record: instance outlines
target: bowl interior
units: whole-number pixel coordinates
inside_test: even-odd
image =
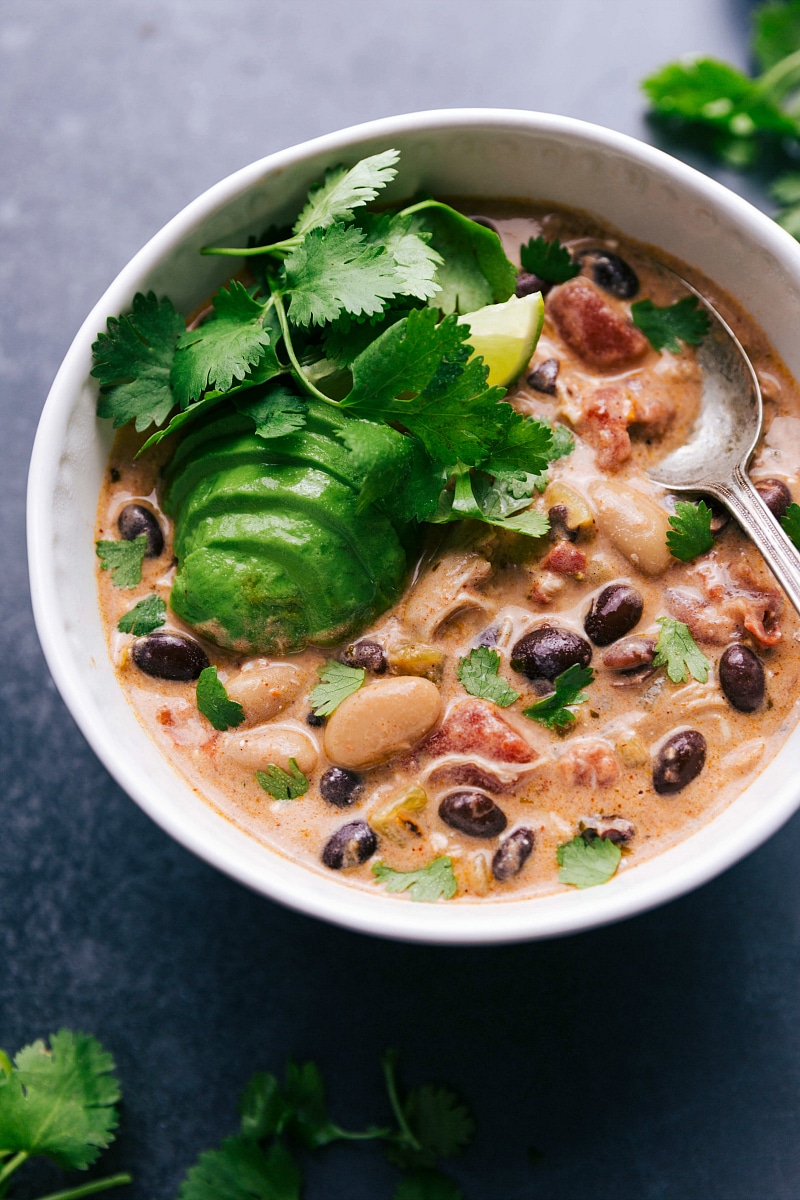
[[[759,778],[729,807],[674,848],[620,874],[605,887],[527,900],[425,905],[373,895],[302,867],[248,836],[212,809],[169,765],[144,732],[118,686],[108,656],[97,605],[93,537],[96,504],[112,436],[108,423],[95,420],[96,387],[90,376],[92,342],[107,319],[128,307],[136,291],[155,290],[188,311],[231,274],[231,261],[199,256],[202,245],[236,240],[294,215],[308,188],[330,166],[396,145],[401,152],[401,173],[387,197],[399,199],[421,189],[446,195],[545,200],[578,208],[700,269],[741,303],[763,328],[793,374],[800,374],[800,349],[794,325],[800,294],[800,248],[785,232],[732,193],[665,155],[621,135],[569,119],[522,112],[456,110],[388,119],[322,138],[255,163],[218,184],[176,216],[123,270],[83,324],[54,382],[37,435],[29,486],[29,544],[33,601],[38,630],[55,681],[88,741],[117,781],[164,829],[198,854],[247,885],[297,909],[365,932],[424,941],[481,943],[551,936],[615,920],[672,898],[709,879],[759,844],[788,818],[800,802],[795,762],[800,741],[800,727]]]

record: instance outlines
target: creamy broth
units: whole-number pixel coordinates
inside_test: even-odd
[[[141,583],[132,589],[113,588],[108,573],[98,572],[100,601],[119,682],[147,732],[204,800],[259,841],[319,872],[329,871],[320,858],[327,841],[349,821],[368,822],[378,846],[366,861],[337,873],[343,882],[374,891],[380,889],[371,869],[378,859],[398,871],[416,870],[442,854],[451,857],[460,899],[500,900],[559,889],[556,849],[588,825],[623,845],[622,872],[686,837],[721,810],[763,769],[795,724],[800,669],[797,616],[784,601],[755,549],[730,520],[709,552],[686,564],[669,556],[664,541],[672,499],[646,478],[645,470],[685,440],[697,412],[701,385],[694,352],[645,351],[620,364],[589,361],[570,325],[570,298],[578,287],[590,289],[626,325],[631,304],[595,284],[589,255],[582,276],[548,291],[544,329],[530,365],[508,396],[520,413],[566,424],[575,434],[575,450],[550,466],[548,488],[532,503],[541,513],[565,511],[564,535],[533,539],[472,522],[430,527],[421,556],[400,601],[361,632],[357,640],[377,644],[380,673],[367,670],[366,685],[324,722],[309,719],[309,698],[319,666],[348,647],[313,648],[284,658],[242,657],[198,638],[232,698],[244,704],[246,722],[220,733],[198,712],[194,684],[153,679],[137,668],[130,653],[134,638],[117,630],[117,621],[138,600],[155,592],[168,603],[174,572],[171,522],[159,505],[159,472],[176,445],[170,441],[134,460],[143,438],[126,427],[116,437],[98,510],[97,539],[116,539],[118,513],[133,500],[155,512],[165,537],[164,553],[145,560]],[[522,714],[543,692],[537,681],[510,667],[511,651],[524,636],[547,623],[587,641],[585,616],[604,588],[627,584],[641,595],[643,614],[623,637],[590,646],[595,677],[566,731],[549,730]],[[713,301],[741,338],[763,385],[767,433],[751,470],[754,480],[779,478],[796,496],[800,471],[800,393],[759,330],[706,280],[681,264],[671,264]],[[510,260],[519,262],[519,245],[539,234],[565,242],[573,253],[602,247],[623,257],[640,279],[639,295],[663,306],[682,297],[680,286],[650,251],[598,227],[579,213],[488,207]],[[612,653],[631,638],[654,642],[663,616],[684,621],[711,664],[708,682],[672,683],[660,667]],[[408,680],[397,704],[416,713],[418,737],[384,761],[362,763],[345,715],[369,748],[379,734],[367,696],[392,690],[392,681]],[[673,794],[659,794],[653,787],[653,762],[667,738],[689,728],[705,738],[706,762],[695,779]],[[718,660],[731,643],[753,650],[765,670],[766,698],[752,713],[736,710],[719,687]],[[500,674],[521,698],[505,709],[467,694],[456,673],[459,660],[481,643],[501,653]],[[491,797],[508,822],[500,834],[469,837],[443,821],[438,810],[446,795],[469,790]],[[254,776],[271,762],[285,768],[291,757],[309,780],[308,793],[292,801],[273,801]],[[320,781],[332,766],[356,772],[361,785],[354,803],[340,808],[320,794]],[[530,831],[534,848],[518,873],[506,878],[492,863],[500,846],[519,829]],[[619,511],[641,510],[655,534],[638,539],[619,532]],[[199,636],[168,610],[167,628]],[[574,496],[589,514],[576,522]]]

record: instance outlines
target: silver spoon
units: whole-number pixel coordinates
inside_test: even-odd
[[[675,492],[706,493],[723,503],[755,544],[796,609],[800,612],[800,556],[748,477],[746,470],[761,435],[763,415],[761,391],[753,367],[736,336],[714,307],[693,287],[681,278],[682,285],[697,298],[709,315],[711,327],[696,352],[703,379],[700,413],[688,441],[647,472],[651,479]]]

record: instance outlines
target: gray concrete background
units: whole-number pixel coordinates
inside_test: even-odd
[[[407,0],[396,6],[381,0],[229,0],[2,0],[0,7],[0,375],[3,452],[1,612],[0,1042],[8,1051],[63,1024],[95,1032],[117,1057],[125,1095],[120,1139],[103,1165],[136,1173],[129,1200],[168,1200],[196,1155],[235,1128],[235,1097],[254,1068],[281,1070],[286,1054],[317,1059],[329,1080],[333,1112],[346,1127],[384,1118],[378,1058],[387,1045],[401,1046],[407,1083],[433,1078],[459,1089],[475,1110],[479,1136],[454,1171],[468,1200],[755,1200],[800,1197],[800,1027],[796,1016],[800,970],[800,822],[796,819],[760,851],[699,893],[624,925],[564,941],[492,950],[418,948],[370,940],[297,916],[243,890],[172,843],[116,787],[85,745],[51,685],[29,611],[23,517],[26,467],[38,416],[55,369],[86,312],[130,255],[178,209],[219,177],[268,152],[343,125],[397,112],[462,104],[538,108],[589,119],[653,141],[636,82],[656,66],[690,49],[746,64],[748,7],[742,0],[493,0]],[[379,1200],[392,1195],[397,1176],[374,1149],[326,1151],[308,1170],[308,1200]],[[60,1177],[46,1168],[22,1178],[14,1195],[33,1196]],[[758,184],[729,177],[734,186],[762,203]],[[531,1144],[543,1152],[535,1166],[527,1158]]]

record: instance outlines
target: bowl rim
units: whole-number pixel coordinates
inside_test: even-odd
[[[635,871],[626,872],[607,887],[559,895],[563,901],[554,913],[547,910],[546,897],[459,903],[455,906],[402,903],[333,881],[333,888],[304,886],[309,868],[293,861],[290,881],[270,878],[252,857],[207,834],[202,827],[165,809],[142,782],[132,764],[121,758],[97,719],[97,709],[72,661],[58,616],[56,579],[51,553],[55,528],[49,488],[40,485],[56,467],[72,399],[85,379],[84,354],[109,314],[120,311],[116,296],[129,297],[134,282],[154,269],[162,258],[184,241],[193,228],[272,173],[281,172],[320,154],[346,153],[364,142],[435,131],[480,129],[499,132],[561,135],[601,150],[614,151],[659,173],[713,206],[751,226],[754,239],[779,257],[794,256],[800,278],[800,248],[791,236],[744,199],[685,163],[628,135],[570,117],[524,110],[495,108],[446,108],[403,114],[354,125],[267,155],[226,176],[184,207],[147,242],[121,270],[83,321],[56,375],[39,422],[31,459],[27,504],[29,569],[34,620],[48,667],[70,713],[94,752],[115,780],[158,825],[189,850],[248,887],[291,908],[359,932],[402,940],[446,944],[496,944],[553,937],[587,930],[641,913],[708,882],[768,839],[800,807],[800,787],[783,786],[769,795],[769,803],[698,855],[676,853],[692,841],[693,834],[646,862],[676,861],[656,874],[634,880]],[[271,854],[277,853],[240,830],[241,836]]]

